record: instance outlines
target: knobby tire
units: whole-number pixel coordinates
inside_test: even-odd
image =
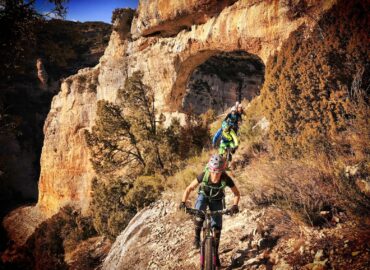
[[[232,158],[231,150],[228,148],[227,151],[227,162],[231,162]]]
[[[205,245],[204,250],[205,248],[204,255],[204,270],[215,270],[213,260],[214,256],[213,239],[212,237],[208,237],[205,241]]]

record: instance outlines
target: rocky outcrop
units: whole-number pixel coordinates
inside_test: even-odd
[[[47,88],[48,76],[48,75],[43,64],[42,59],[38,58],[36,62],[37,74],[37,76],[40,82],[41,88],[45,90]]]
[[[114,89],[118,89],[124,82],[126,76],[127,64],[122,58],[128,42],[121,39],[122,35],[127,36],[127,30],[123,29],[121,24],[115,24],[116,31],[113,32],[104,56],[100,60],[100,64],[93,68],[82,69],[75,75],[69,77],[62,83],[60,93],[53,98],[50,111],[44,125],[44,132],[45,138],[41,158],[41,170],[39,182],[39,193],[37,205],[23,210],[17,209],[4,218],[3,224],[10,238],[20,245],[31,235],[33,231],[41,222],[50,217],[66,204],[70,204],[82,209],[83,214],[87,213],[90,200],[91,182],[95,174],[89,160],[89,152],[84,139],[84,129],[89,129],[94,125],[97,100],[102,99],[114,101],[116,96]],[[29,215],[43,217],[34,222],[28,223]]]
[[[45,122],[44,129],[45,138],[41,158],[41,173],[39,183],[39,198],[36,206],[17,209],[4,218],[3,224],[11,239],[19,245],[23,244],[41,222],[55,214],[62,207],[68,204],[75,205],[86,213],[89,205],[90,191],[90,186],[94,173],[89,160],[89,154],[84,137],[84,129],[92,126],[95,118],[96,104],[96,91],[99,67],[91,69],[81,69],[78,74],[72,76],[62,83],[61,90],[59,94],[53,98],[51,109]],[[70,125],[60,125],[61,121]]]
[[[157,0],[153,1],[141,0],[138,9],[138,14],[133,23],[131,31],[134,38],[151,35],[172,36],[177,34],[181,30],[190,28],[194,25],[206,23],[209,18],[218,14],[226,7],[236,2],[238,0],[223,0],[219,1],[209,0],[193,0],[189,1],[179,0],[168,0],[170,1]]]
[[[41,159],[42,168],[39,183],[39,197],[37,207],[44,213],[49,216],[57,212],[59,208],[67,204],[72,204],[78,201],[78,206],[85,210],[88,208],[90,193],[90,184],[94,174],[89,161],[89,153],[86,146],[84,136],[84,130],[94,125],[96,106],[96,89],[98,82],[99,67],[91,69],[86,69],[80,70],[78,74],[71,77],[62,84],[61,91],[53,100],[49,114],[45,122],[44,129],[45,139]],[[59,124],[62,122],[70,124],[68,126]]]
[[[9,238],[17,245],[21,245],[25,243],[30,235],[34,232],[35,228],[45,220],[46,218],[41,211],[35,207],[29,206],[19,208],[15,211],[11,212],[4,220],[3,225],[5,229],[8,233]]]
[[[366,248],[366,240],[361,240],[353,234],[354,230],[359,235],[368,239],[368,230],[359,229],[354,223],[341,221],[338,225],[320,230],[304,225],[286,212],[274,206],[263,208],[256,207],[246,196],[241,199],[241,212],[233,217],[228,216],[223,218],[223,227],[219,251],[221,263],[227,269],[270,269],[279,270],[302,269],[331,269],[330,266],[340,269],[346,269],[346,260],[341,256],[347,256],[352,263],[354,269],[364,269],[370,255]],[[177,210],[177,206],[173,201],[162,200],[149,207],[145,208],[134,217],[124,231],[117,237],[101,267],[102,270],[127,269],[133,269],[190,270],[199,268],[199,251],[194,249],[192,245],[193,235],[193,222],[191,217]]]

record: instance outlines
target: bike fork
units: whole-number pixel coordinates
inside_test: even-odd
[[[202,241],[200,251],[200,267],[201,265],[200,269],[203,270],[204,270],[204,265],[205,265],[204,261],[205,257],[204,258],[205,254],[204,255],[205,251],[205,241]]]

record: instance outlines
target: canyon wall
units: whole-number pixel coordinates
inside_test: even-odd
[[[71,76],[63,83],[61,91],[53,100],[52,106],[44,127],[45,138],[41,162],[41,174],[39,184],[39,200],[36,207],[46,217],[56,213],[60,207],[68,203],[81,207],[87,214],[90,197],[90,186],[94,173],[89,161],[89,154],[83,138],[84,129],[89,129],[94,125],[96,102],[101,99],[115,102],[117,90],[124,86],[125,78],[140,69],[144,74],[144,83],[152,87],[156,95],[155,103],[159,111],[168,116],[181,115],[184,98],[188,93],[186,86],[195,69],[211,57],[226,52],[243,51],[253,55],[265,64],[268,58],[276,52],[291,33],[303,25],[307,26],[307,34],[324,12],[333,5],[336,1],[289,1],[189,1],[193,4],[185,5],[185,1],[172,1],[167,5],[162,4],[169,1],[156,1],[141,1],[136,15],[133,20],[130,33],[123,29],[131,16],[125,13],[116,20],[114,29],[107,49],[99,64],[94,68],[80,71],[77,75]],[[21,226],[22,220],[17,223]]]

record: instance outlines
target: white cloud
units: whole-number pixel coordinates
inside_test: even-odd
[[[55,12],[53,12],[49,11],[51,12],[43,12],[42,15],[47,19],[64,19]]]

